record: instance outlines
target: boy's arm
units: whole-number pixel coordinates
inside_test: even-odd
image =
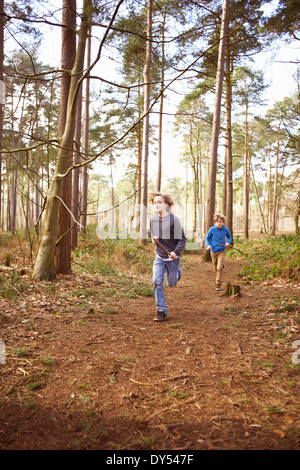
[[[228,245],[230,245],[232,241],[232,237],[228,228],[227,229],[227,234],[226,232],[227,241]]]
[[[155,239],[159,237],[156,237],[153,233],[153,226],[151,218],[150,220],[150,225],[148,233],[148,236],[151,238],[153,243],[155,243]]]
[[[182,228],[182,235],[177,244],[176,248],[174,249],[174,253],[178,256],[180,255],[186,243],[186,237]]]
[[[205,239],[205,241],[206,249],[210,248],[211,244],[210,246],[211,240],[211,230],[210,228]]]
[[[180,256],[181,253],[186,243],[186,237],[184,233],[184,231],[179,218],[173,215],[172,219],[171,220],[171,229],[172,237],[174,237],[174,240],[177,240],[177,244],[175,248],[170,254],[174,253],[175,257]]]

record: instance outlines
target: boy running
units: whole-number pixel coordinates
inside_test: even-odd
[[[174,205],[174,201],[170,195],[155,192],[150,194],[150,200],[154,207],[155,214],[150,220],[150,231],[151,237],[155,245],[156,256],[153,265],[153,277],[152,282],[157,308],[157,313],[154,319],[156,321],[162,321],[167,320],[167,306],[165,302],[165,298],[163,286],[165,270],[166,272],[166,279],[168,287],[175,287],[181,275],[180,264],[180,256],[186,242],[186,238],[181,225],[179,218],[169,212],[170,208]]]
[[[216,290],[221,290],[221,284],[222,272],[224,268],[225,249],[231,244],[232,238],[230,232],[228,228],[224,226],[225,220],[225,216],[221,214],[216,214],[214,217],[214,221],[215,225],[210,228],[205,239],[206,247],[207,250],[211,250],[211,254],[214,271],[216,272]]]

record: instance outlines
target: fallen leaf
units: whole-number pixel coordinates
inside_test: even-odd
[[[276,429],[272,431],[274,432],[274,433],[278,435],[278,437],[282,439],[286,436],[285,432],[279,429]]]

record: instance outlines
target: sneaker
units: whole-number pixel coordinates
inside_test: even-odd
[[[215,289],[218,291],[222,290],[221,289],[221,283],[220,282],[216,282]]]
[[[159,311],[158,309],[156,316],[155,315],[154,321],[163,321],[167,320],[167,316],[166,312],[162,311]]]

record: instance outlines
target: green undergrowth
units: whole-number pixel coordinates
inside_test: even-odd
[[[102,295],[113,297],[118,294],[128,297],[153,296],[151,277],[154,254],[154,247],[149,239],[147,245],[141,245],[140,241],[129,238],[125,239],[100,239],[96,233],[96,227],[88,225],[86,234],[79,234],[77,247],[72,253],[72,272],[77,273],[86,273],[98,275],[104,279],[105,283],[97,289]],[[11,264],[15,267],[10,267],[4,272],[0,272],[0,297],[10,300],[17,298],[30,289],[32,282],[30,269],[26,272],[27,276],[20,275],[21,262],[14,259]],[[17,239],[10,234],[1,234],[0,240],[1,244],[0,255],[2,255],[2,264],[5,264],[5,260],[14,253],[17,247],[24,248]],[[85,291],[76,293],[77,297],[84,297],[95,296],[94,292]],[[45,289],[51,289],[52,283],[45,283]],[[13,247],[12,253],[8,251],[10,246]]]
[[[267,237],[262,240],[247,240],[236,237],[234,241],[234,247],[239,250],[228,249],[227,256],[232,259],[238,258],[245,261],[246,264],[238,274],[238,277],[248,280],[257,281],[270,280],[278,278],[294,281],[300,279],[300,273],[299,269],[300,263],[300,235],[279,235],[281,236]]]
[[[151,242],[146,245],[141,245],[140,241],[129,238],[123,239],[99,239],[96,234],[93,227],[89,227],[89,231],[85,236],[81,236],[77,247],[73,253],[73,261],[80,271],[80,265],[90,271],[105,275],[111,275],[116,276],[121,273],[127,272],[132,272],[149,275],[152,269],[154,250]]]
[[[21,296],[23,291],[24,293],[27,289],[29,284],[28,280],[23,280],[21,276],[14,270],[13,270],[5,275],[0,275],[0,297],[7,299],[13,299],[18,296]]]
[[[151,277],[154,254],[154,249],[151,241],[146,245],[141,245],[140,240],[126,239],[99,239],[96,235],[92,226],[86,235],[79,238],[78,246],[73,253],[73,270],[79,272],[85,272],[94,273],[104,277],[107,282],[112,283],[115,288],[111,296],[124,294],[130,298],[142,296],[153,296],[153,290],[151,284]]]

